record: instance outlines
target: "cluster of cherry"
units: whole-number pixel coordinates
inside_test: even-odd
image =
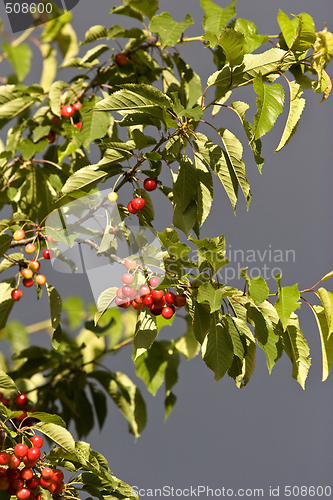
[[[19,425],[21,421],[25,420],[24,421],[25,426],[31,426],[35,424],[38,420],[32,417],[27,417],[27,412],[34,413],[36,410],[32,408],[27,395],[25,393],[21,393],[17,395],[12,402],[9,398],[5,397],[1,391],[0,393],[0,402],[6,406],[14,411],[22,410],[20,414],[16,417],[12,419],[15,425]],[[3,435],[4,434],[0,433],[0,446],[4,445],[3,444]]]
[[[46,277],[40,273],[36,274],[40,268],[40,262],[35,258],[27,262],[27,267],[24,267],[21,271],[22,282],[23,286],[29,288],[34,284],[34,280],[36,280],[36,283],[41,286],[45,285],[46,281]],[[13,237],[15,241],[22,241],[25,237],[25,232],[23,229],[15,230]],[[22,291],[17,288],[11,291],[11,297],[16,302],[20,300],[23,294]],[[25,247],[25,251],[29,256],[36,251],[35,245],[32,243],[28,243]],[[53,256],[53,251],[47,248],[43,250],[43,259],[50,260]]]
[[[178,294],[168,291],[165,294],[164,290],[155,290],[159,283],[159,277],[151,277],[149,280],[149,285],[141,285],[137,292],[131,285],[134,281],[134,273],[128,272],[123,274],[122,279],[124,286],[117,288],[115,302],[117,306],[125,309],[132,305],[135,310],[141,310],[145,307],[149,308],[150,312],[156,316],[161,315],[166,319],[170,319],[175,313],[175,307],[183,307],[186,303],[186,296],[182,294]],[[125,260],[125,266],[128,271],[133,271],[137,266],[136,261]]]
[[[0,452],[0,490],[6,491],[11,495],[15,495],[20,500],[41,500],[42,496],[40,490],[40,486],[52,494],[58,494],[62,492],[64,488],[63,480],[64,476],[63,472],[59,469],[54,470],[50,467],[43,464],[43,460],[40,460],[41,454],[40,448],[43,446],[43,438],[39,435],[34,435],[30,439],[29,445],[24,443],[18,443],[12,448]]]
[[[82,105],[79,101],[71,105],[67,105],[62,107],[61,110],[61,116],[64,118],[71,118],[77,110],[78,111],[79,111]],[[54,130],[51,130],[48,135],[45,136],[45,139],[48,139],[49,143],[52,144],[55,142],[56,138],[56,134]],[[61,119],[54,116],[51,120],[51,121],[53,125],[57,125],[61,120]],[[82,126],[82,122],[80,121],[73,125],[80,130]]]

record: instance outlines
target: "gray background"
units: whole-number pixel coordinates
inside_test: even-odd
[[[258,348],[256,370],[249,385],[240,391],[227,375],[218,384],[199,356],[191,362],[182,361],[179,371],[179,382],[174,388],[178,401],[168,421],[164,425],[163,388],[154,399],[138,381],[148,405],[148,425],[141,438],[135,444],[122,417],[111,405],[107,424],[101,434],[97,429],[89,436],[92,446],[105,454],[114,473],[130,484],[143,488],[195,488],[200,485],[214,488],[263,488],[265,492],[264,498],[269,498],[269,487],[280,487],[281,498],[285,486],[333,486],[332,477],[332,375],[325,383],[321,383],[321,358],[319,337],[312,313],[303,302],[300,315],[301,327],[310,345],[312,364],[305,391],[291,378],[292,365],[285,354],[269,376],[264,353]],[[283,130],[286,112],[280,117],[274,130],[263,138],[263,155],[265,159],[262,177],[258,172],[243,132],[229,110],[222,110],[213,121],[215,126],[230,128],[244,144],[244,158],[253,197],[248,213],[243,200],[239,200],[236,218],[222,187],[215,183],[215,197],[210,219],[204,224],[201,236],[211,237],[224,233],[231,248],[264,252],[271,245],[272,250],[295,250],[295,262],[278,263],[283,272],[282,285],[299,284],[300,289],[311,286],[332,268],[331,190],[332,178],[332,96],[326,103],[318,104],[321,96],[306,91],[307,103],[297,133],[281,152],[274,154]],[[314,19],[317,30],[323,29],[325,20],[332,31],[332,4],[330,0],[280,0],[274,3],[263,0],[238,0],[237,16],[252,20],[258,26],[258,33],[278,34],[279,29],[276,19],[279,8],[288,13],[308,12]],[[81,41],[90,25],[103,24],[109,27],[113,24],[127,25],[120,16],[108,17],[109,9],[118,2],[82,0],[73,10],[73,24]],[[190,11],[196,23],[185,32],[189,36],[202,35],[200,0],[160,0],[161,11],[168,11],[179,22]],[[49,311],[45,296],[37,306],[34,294],[26,294],[11,313],[11,319],[17,318],[29,324],[46,319]],[[78,275],[61,275],[50,270],[46,274],[62,296],[74,294],[79,290],[87,301],[92,300],[87,277]],[[197,41],[181,49],[182,56],[201,75],[203,83],[215,69],[208,51]],[[171,208],[156,191],[152,196],[157,214],[156,229],[161,230],[170,225]],[[134,376],[130,346],[109,361],[109,366]],[[172,329],[166,328],[161,334],[162,338],[178,337],[184,330],[183,319],[175,319]],[[253,89],[234,92],[232,98],[255,103]],[[124,203],[132,195],[125,188],[119,198]],[[41,343],[46,335],[41,333],[32,340]],[[266,257],[265,262],[251,265],[273,267]],[[233,285],[242,287],[242,282],[235,279]],[[273,279],[267,282],[275,292]],[[326,282],[327,287],[332,291],[332,284]],[[211,130],[202,129],[208,136]],[[67,79],[65,73],[58,78]],[[5,14],[0,13],[6,24]]]

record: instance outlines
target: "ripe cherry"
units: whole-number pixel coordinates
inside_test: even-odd
[[[119,307],[123,308],[127,308],[129,307],[131,303],[129,297],[125,297],[124,299],[121,299],[117,297],[116,296],[115,301],[116,305]]]
[[[36,260],[31,260],[28,265],[29,269],[30,269],[34,272],[37,272],[39,270],[40,266],[40,262]]]
[[[129,202],[127,206],[128,210],[131,214],[136,214],[139,212],[133,208],[132,203],[133,202]]]
[[[129,273],[124,273],[122,277],[122,280],[124,284],[128,285],[133,283],[134,279],[134,278],[133,274]]]
[[[61,480],[60,482],[56,482],[56,487],[54,493],[54,494],[58,494],[62,492],[64,488],[64,484]]]
[[[145,200],[142,198],[134,198],[131,202],[132,208],[137,211],[139,211],[143,209],[145,205]]]
[[[174,312],[174,311],[171,307],[167,306],[164,306],[162,310],[162,315],[165,319],[169,319],[173,316]]]
[[[18,456],[14,455],[11,455],[10,460],[8,464],[9,469],[17,469],[19,466],[21,462],[21,460]]]
[[[82,127],[82,122],[79,122],[75,124],[75,127],[79,129],[80,131]]]
[[[177,307],[183,307],[186,303],[186,296],[182,294],[183,295],[176,295],[174,299],[174,305]]]
[[[34,253],[35,249],[35,245],[32,243],[28,243],[25,247],[25,251],[27,254],[31,254]]]
[[[123,293],[122,287],[121,287],[117,289],[116,293],[116,297],[118,297],[120,299],[124,299],[125,297]]]
[[[40,448],[43,446],[43,440],[42,436],[38,435],[35,435],[31,437],[30,440],[32,442],[33,446]],[[33,487],[32,489],[34,489]]]
[[[81,102],[77,101],[79,102],[74,103],[73,108],[78,111],[78,109],[79,111],[82,105]]]
[[[1,453],[0,451],[0,465],[8,465],[10,458],[11,455],[7,453],[2,451]]]
[[[65,105],[67,106],[63,106],[61,110],[61,113],[64,118],[69,118],[74,115],[75,110],[73,106],[69,105]]]
[[[137,262],[132,260],[125,260],[124,264],[127,270],[131,270],[136,268],[137,266]]]
[[[55,469],[53,472],[52,480],[56,482],[61,482],[64,478],[64,473],[59,469]]]
[[[149,306],[153,305],[153,297],[149,294],[144,297],[144,305],[147,307],[151,307]]]
[[[34,282],[33,278],[28,278],[30,279],[24,279],[22,280],[23,286],[27,287],[31,287],[34,283]]]
[[[132,298],[135,292],[133,288],[127,285],[126,285],[122,287],[123,294],[127,297],[128,297]]]
[[[13,235],[14,240],[16,241],[20,241],[24,239],[25,235],[25,234],[24,230],[20,229],[21,230],[16,230]]]
[[[27,455],[27,454],[29,450],[28,446],[22,443],[19,443],[15,445],[14,449],[14,453],[16,457],[22,458]]]
[[[27,457],[29,456],[25,456],[24,458],[23,456],[23,461],[26,466],[33,468],[37,464],[38,460],[39,459],[31,460]]]
[[[142,296],[144,296],[150,294],[150,288],[146,285],[141,285],[139,291]]]
[[[153,288],[157,287],[159,283],[159,278],[157,277],[153,277],[149,279],[149,285]]]
[[[151,178],[146,178],[143,185],[144,189],[148,192],[154,191],[157,187],[157,181]]]
[[[174,300],[176,295],[172,292],[167,292],[165,296],[166,301],[168,305],[172,305],[174,304]]]
[[[153,299],[157,299],[158,300],[162,299],[163,296],[164,298],[164,291],[162,290],[153,290],[152,289],[151,294],[153,298]]]
[[[39,478],[37,476],[33,476],[32,479],[28,480],[26,484],[29,489],[31,490],[35,490],[39,485]]]
[[[55,142],[56,138],[56,134],[51,130],[47,136],[45,136],[45,139],[48,139],[50,144],[53,144]]]
[[[48,479],[52,478],[53,474],[53,470],[49,467],[47,466],[43,468],[41,472],[42,476],[44,479]]]
[[[114,202],[117,201],[118,197],[118,194],[113,191],[108,194],[108,198],[110,202]]]
[[[28,268],[24,268],[21,273],[23,277],[24,278],[28,279],[32,278],[33,274],[33,271],[32,270]]]
[[[162,308],[159,308],[157,307],[153,304],[150,308],[150,312],[154,315],[156,316],[161,315],[162,311]]]
[[[162,308],[165,304],[165,297],[163,296],[162,298],[158,299],[153,298],[153,304],[158,308]]]
[[[22,394],[18,394],[15,399],[16,404],[21,408],[25,407],[27,405],[28,401],[28,396],[24,393],[20,393]]]
[[[8,490],[10,486],[10,481],[6,478],[1,478],[0,481],[0,491],[8,491]]]
[[[134,300],[131,302],[134,309],[137,310],[142,310],[144,307],[144,303],[139,303],[135,300]]]
[[[41,452],[39,448],[34,446],[28,450],[27,456],[30,461],[38,460],[40,457],[41,456]]]
[[[28,500],[30,496],[31,492],[30,490],[24,487],[20,489],[16,492],[16,495],[19,500]]]
[[[24,480],[21,478],[17,478],[19,479],[16,479],[11,482],[11,486],[16,490],[18,490],[24,487]]]
[[[21,478],[25,480],[30,480],[32,479],[34,474],[33,473],[32,469],[29,467],[24,467],[21,471]]]
[[[49,260],[53,257],[54,253],[51,249],[46,248],[45,250],[44,248],[43,255],[44,259]]]
[[[23,294],[21,290],[17,289],[14,289],[13,291],[12,289],[11,296],[14,301],[19,301],[21,298]]]
[[[115,60],[116,64],[121,67],[122,66],[126,65],[127,61],[127,58],[125,54],[123,53],[118,53],[117,55],[116,53]]]
[[[54,117],[52,117],[51,122],[54,124],[56,124],[60,122],[60,118]]]
[[[44,275],[40,274],[39,273],[36,277],[36,281],[39,286],[41,286],[45,285],[46,281],[46,277]]]

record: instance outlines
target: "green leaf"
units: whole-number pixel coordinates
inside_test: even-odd
[[[260,46],[268,41],[268,35],[258,35],[256,26],[253,22],[246,19],[237,18],[235,22],[234,29],[244,34],[245,36],[244,44],[243,49],[245,53],[250,53]]]
[[[197,220],[197,206],[194,200],[187,206],[187,208],[183,211],[181,208],[176,202],[174,206],[173,218],[172,222],[174,226],[180,229],[187,235],[189,231],[193,228]]]
[[[61,192],[63,195],[70,194],[76,194],[74,192],[87,191],[103,180],[108,174],[102,170],[95,166],[88,166],[80,169],[70,176],[64,185]]]
[[[101,317],[110,306],[110,305],[115,298],[116,296],[117,287],[112,287],[103,291],[98,298],[97,305],[97,311],[94,318],[94,321],[95,327]]]
[[[240,141],[227,129],[221,128],[218,132],[222,140],[223,144],[225,148],[225,155],[224,155],[229,171],[232,170],[232,174],[236,177],[237,181],[241,188],[243,192],[245,199],[247,203],[247,209],[249,209],[249,205],[251,200],[250,186],[248,181],[246,177],[245,169],[245,165],[242,159],[243,147]]]
[[[15,46],[7,43],[5,38],[3,38],[3,50],[7,53],[7,57],[9,61],[12,65],[17,76],[19,82],[22,82],[30,70],[31,62],[32,52],[29,45],[25,43]]]
[[[202,88],[201,79],[187,63],[176,53],[173,57],[181,80],[181,85],[179,89],[179,97],[182,103],[186,109],[179,113],[179,116],[191,114],[194,119],[198,119],[202,116],[202,112],[201,107],[195,108],[190,111],[190,108],[193,108],[196,104],[200,104],[202,93]]]
[[[153,86],[145,84],[123,84],[121,90],[115,92],[108,97],[97,103],[94,109],[100,111],[134,110],[140,110],[148,113],[150,112],[149,108],[157,106],[167,107],[171,107],[171,100],[165,95]]]
[[[215,47],[215,43],[219,45],[222,49],[231,68],[241,63],[243,59],[245,53],[243,47],[245,38],[243,34],[234,30],[235,29],[227,28],[222,31],[221,36],[217,40],[212,43],[212,40],[209,33],[203,34],[203,39],[208,41],[213,48]]]
[[[64,299],[62,305],[63,310],[66,314],[67,319],[69,323],[70,329],[74,329],[81,325],[82,321],[86,316],[85,310],[85,306],[84,302],[82,298],[78,296],[69,296]]]
[[[84,42],[81,42],[80,45],[82,45],[96,41],[103,38],[106,38],[108,34],[108,31],[106,27],[99,25],[95,25],[91,27],[90,27],[86,33],[85,34],[85,38]]]
[[[0,388],[4,390],[14,390],[18,391],[18,390],[14,382],[11,377],[4,372],[2,371],[0,371]]]
[[[157,335],[156,318],[149,311],[143,310],[139,312],[137,320],[135,333],[134,338],[134,344],[136,351],[135,356],[135,360],[147,350],[151,347]]]
[[[61,116],[61,103],[62,91],[67,88],[68,88],[68,84],[62,81],[57,81],[53,83],[52,84],[50,88],[49,93],[49,94],[51,110],[53,114],[59,117]]]
[[[154,342],[148,351],[146,351],[135,359],[136,371],[136,375],[144,381],[147,387],[147,389],[154,397],[164,381],[166,371],[168,364],[162,344],[159,342]]]
[[[257,99],[257,112],[254,117],[255,135],[255,139],[258,139],[267,133],[274,125],[277,118],[283,109],[284,97],[284,88],[279,84],[264,84],[260,75],[253,80],[253,87],[258,96]]]
[[[189,237],[189,239],[198,249],[198,266],[200,271],[206,270],[207,266],[211,266],[214,275],[221,267],[222,267],[228,263],[228,259],[224,257],[226,251],[224,234],[220,237],[212,238],[205,238],[201,240],[197,240],[193,237]]]
[[[31,158],[37,153],[42,151],[45,150],[49,143],[49,141],[48,140],[44,140],[37,143],[33,143],[30,139],[22,139],[18,144],[16,148],[20,150],[22,155],[24,159],[28,161]]]
[[[195,337],[200,344],[202,344],[210,328],[213,317],[209,312],[206,307],[196,302],[195,303],[194,317],[192,318],[193,326],[193,330]]]
[[[81,58],[80,63],[84,65],[86,63],[92,62],[98,57],[106,51],[109,50],[109,46],[104,44],[101,44],[87,51],[85,55]]]
[[[275,363],[281,356],[283,351],[281,342],[282,330],[279,321],[278,315],[273,305],[266,301],[258,306],[254,304],[247,304],[248,316],[248,320],[255,328],[254,332],[259,346],[262,348],[265,353],[267,362],[267,366],[270,374]]]
[[[198,204],[198,215],[200,226],[202,226],[208,216],[210,212],[213,201],[213,182],[212,175],[210,170],[199,154],[195,153],[194,155],[196,172],[197,172],[197,196],[196,196]]]
[[[229,332],[227,323],[225,322],[225,318],[219,321],[217,316],[210,327],[202,345],[202,356],[205,363],[215,374],[214,378],[218,381],[222,378],[231,365],[233,360],[233,347]]]
[[[262,276],[258,276],[253,278],[252,278],[249,285],[249,294],[252,299],[258,304],[260,304],[264,302],[268,297],[269,291],[269,289],[265,280]]]
[[[180,161],[179,165],[178,174],[176,179],[174,183],[173,190],[175,202],[178,206],[183,213],[192,201],[196,199],[197,189],[198,182],[196,169],[195,169],[191,160],[188,157],[186,160]]]
[[[253,124],[249,122],[245,119],[245,112],[249,109],[249,105],[241,101],[236,101],[231,104],[231,106],[235,111],[239,117],[242,123],[248,139],[249,140],[249,144],[253,152],[256,163],[258,167],[260,174],[265,160],[261,157],[262,144],[259,138],[255,140],[255,132]]]
[[[190,360],[197,356],[200,350],[200,344],[197,340],[194,334],[194,328],[192,324],[192,319],[188,314],[185,318],[187,323],[187,332],[175,341],[175,345],[176,349],[186,357],[186,359]]]
[[[167,420],[176,402],[177,398],[171,391],[165,399],[165,418],[164,423]]]
[[[232,18],[236,16],[236,10],[235,5],[237,0],[233,0],[227,7],[223,8],[216,4],[210,0],[200,0],[200,4],[205,12],[203,19],[203,26],[204,30],[214,33],[217,37],[220,36],[221,30],[225,28],[227,24]]]
[[[49,92],[51,86],[53,82],[57,72],[58,63],[56,57],[57,53],[56,49],[49,44],[41,44],[40,48],[43,56],[43,66],[42,73],[40,81],[40,85],[44,90],[44,92]]]
[[[98,112],[91,108],[95,105],[96,101],[96,97],[92,96],[86,100],[80,110],[82,118],[82,127],[81,131],[82,139],[83,146],[90,152],[89,145],[96,139],[100,139],[106,135],[111,123],[110,113],[104,112]]]
[[[130,0],[128,3],[126,0],[126,7],[129,7],[138,11],[146,16],[150,19],[154,16],[155,13],[158,9],[158,0]]]
[[[321,341],[322,359],[322,366],[323,364],[322,373],[322,381],[325,381],[329,375],[332,366],[333,358],[333,335],[329,336],[329,331],[325,311],[323,307],[314,305],[313,308],[315,315],[320,336]]]
[[[48,284],[46,285],[49,299],[50,307],[51,320],[53,332],[54,336],[53,347],[57,349],[59,347],[61,338],[61,328],[60,324],[62,307],[61,297],[54,287]],[[60,330],[58,329],[60,326]]]
[[[15,278],[10,278],[3,280],[0,284],[0,331],[5,327],[7,320],[12,308],[13,308],[14,302],[11,297],[11,293],[15,286],[16,280]]]
[[[57,41],[61,52],[64,57],[64,62],[70,59],[78,54],[79,50],[77,38],[76,33],[72,26],[68,23],[69,24],[64,25],[61,31],[57,37]]]
[[[285,40],[289,49],[293,51],[306,52],[310,48],[311,48],[316,41],[316,35],[312,18],[305,13],[305,23],[301,14],[290,21],[289,17],[283,11],[279,10],[278,18],[278,22]],[[311,21],[309,23],[309,17]]]
[[[328,333],[327,337],[329,341],[331,335],[333,332],[333,294],[322,287],[318,289],[318,293],[321,301],[324,308],[326,318],[328,329]]]
[[[305,383],[311,363],[311,358],[309,358],[310,350],[301,330],[300,329],[298,318],[296,314],[292,312],[287,325],[283,333],[284,345],[284,349],[291,360],[293,365],[292,377],[298,381],[302,388],[305,389]]]
[[[34,428],[42,433],[47,436],[59,446],[69,453],[75,453],[75,442],[71,434],[63,427],[54,423],[50,422],[40,422],[35,424]]]
[[[47,423],[51,423],[61,427],[66,428],[66,424],[65,422],[59,415],[42,412],[38,411],[31,413],[28,410],[28,416],[30,416],[35,418],[43,422]]]
[[[7,251],[10,247],[12,239],[12,236],[11,236],[7,234],[1,234],[0,237],[0,257],[2,257]],[[8,260],[7,262],[9,262]]]
[[[179,23],[172,18],[168,12],[164,12],[160,14],[153,17],[149,25],[149,30],[159,35],[161,40],[161,44],[162,50],[168,46],[173,47],[177,42],[180,38],[182,34],[190,25],[194,23],[191,15],[187,14],[184,20]]]
[[[200,303],[209,303],[210,307],[210,312],[213,313],[221,308],[221,302],[223,293],[223,289],[217,289],[210,283],[205,283],[199,286],[198,291],[197,301]]]
[[[290,82],[288,81],[290,93],[290,103],[289,112],[287,120],[284,131],[281,138],[280,142],[275,152],[280,151],[289,141],[296,131],[300,117],[305,106],[305,99],[300,97],[303,94],[302,87],[294,81]]]
[[[90,389],[95,409],[95,413],[96,413],[99,425],[99,427],[101,430],[103,426],[107,415],[107,403],[105,393],[100,390],[96,388],[93,384],[89,384]]]
[[[293,285],[294,286],[281,287],[280,282],[281,276],[276,278],[278,291],[278,298],[275,304],[276,310],[280,318],[284,330],[288,324],[291,313],[295,311],[295,309],[300,308],[300,296],[297,284]]]

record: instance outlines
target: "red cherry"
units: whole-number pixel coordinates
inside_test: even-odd
[[[169,319],[173,316],[174,312],[174,311],[171,307],[167,306],[164,306],[162,310],[162,315],[165,319]]]
[[[23,457],[23,461],[25,465],[32,468],[33,466],[34,468],[38,461],[38,459],[33,460],[29,460],[28,456],[24,456],[26,457]]]
[[[51,481],[51,485],[50,485],[46,488],[51,494],[51,495],[55,492],[57,484],[56,486],[56,483],[52,482]]]
[[[174,305],[177,307],[183,307],[186,303],[186,296],[182,294],[183,295],[176,295],[174,299]]]
[[[141,285],[139,290],[140,294],[140,295],[144,296],[150,294],[150,288],[146,285]]]
[[[153,303],[153,297],[149,294],[144,297],[144,304],[146,307],[150,307]]]
[[[30,461],[38,460],[40,457],[41,456],[41,452],[39,448],[34,446],[28,450],[27,456]]]
[[[24,480],[21,478],[17,479],[16,479],[12,481],[11,486],[16,490],[18,490],[24,487]]]
[[[119,307],[124,308],[128,308],[130,305],[130,299],[127,297],[123,299],[116,297],[115,300],[116,305]]]
[[[8,465],[10,458],[11,455],[7,453],[2,451],[1,453],[0,451],[0,465]]]
[[[143,185],[144,189],[148,192],[154,191],[157,187],[157,183],[154,179],[150,178],[146,178]]]
[[[24,488],[19,489],[16,493],[17,498],[20,500],[28,500],[30,496],[31,493],[29,489],[22,487]]]
[[[33,473],[32,469],[29,467],[24,467],[21,471],[21,478],[25,480],[30,480],[32,479],[34,474]]]
[[[150,312],[154,315],[156,316],[161,315],[162,311],[162,308],[158,308],[153,304],[150,308]]]
[[[67,118],[72,117],[75,111],[74,107],[70,105],[66,105],[68,106],[63,106],[61,110],[61,113],[63,117]]]
[[[129,273],[124,273],[122,277],[122,279],[123,283],[128,285],[133,283],[134,279],[134,278],[133,274]]]
[[[132,305],[135,310],[142,310],[144,307],[144,303],[139,303],[135,300],[132,300]]]
[[[41,477],[40,480],[40,487],[41,485],[44,489],[48,489],[51,485],[52,483],[52,479],[51,478],[47,478]]]
[[[20,478],[20,469],[19,471],[16,467],[15,469],[7,469],[7,477],[11,482],[15,480]]]
[[[128,210],[131,214],[136,214],[139,212],[133,208],[132,203],[133,202],[129,202],[127,206]]]
[[[28,480],[26,483],[27,487],[31,490],[35,490],[39,485],[39,478],[37,476],[33,476],[32,479]]]
[[[40,266],[40,262],[36,260],[31,260],[28,265],[28,268],[32,270],[33,272],[37,272],[39,270]]]
[[[137,262],[132,260],[126,260],[125,259],[124,264],[127,270],[131,270],[136,268],[137,266]]]
[[[45,136],[45,139],[48,139],[50,144],[53,144],[55,142],[56,138],[56,134],[51,130],[47,136]]]
[[[54,494],[58,494],[62,492],[64,488],[64,484],[61,480],[61,482],[56,482],[56,487],[54,493]]]
[[[32,442],[33,446],[40,448],[43,446],[43,440],[42,436],[38,435],[35,435],[31,437],[30,440]],[[32,489],[34,489],[33,487]]]
[[[127,297],[133,297],[133,296],[135,292],[133,288],[127,285],[126,285],[122,287],[123,294]]]
[[[8,464],[9,469],[18,469],[19,466],[21,462],[21,460],[18,456],[14,455],[11,455],[10,460]]]
[[[123,53],[118,53],[117,55],[116,53],[115,60],[116,64],[121,67],[122,66],[126,65],[127,61],[127,58],[125,54]]]
[[[168,305],[172,305],[174,304],[174,300],[176,295],[172,292],[167,292],[165,296],[166,301]]]
[[[10,481],[6,478],[1,478],[0,481],[0,491],[8,491],[8,490],[10,486]]]
[[[145,200],[142,198],[134,198],[131,202],[132,208],[137,211],[140,211],[144,208],[145,204]]]
[[[24,393],[20,393],[22,394],[18,394],[15,399],[16,404],[20,407],[25,407],[28,402],[28,396]]]
[[[27,287],[31,287],[34,283],[34,282],[33,278],[28,278],[30,279],[23,279],[23,286]]]
[[[64,475],[63,471],[59,469],[55,469],[53,472],[52,480],[56,482],[60,482],[64,479]]]
[[[11,296],[14,301],[19,301],[21,298],[23,294],[21,290],[17,289],[14,289],[13,291],[12,289]]]
[[[153,304],[158,308],[162,308],[165,304],[165,297],[163,296],[162,298],[158,299],[153,298]]]
[[[75,124],[75,127],[79,129],[80,131],[82,127],[82,122],[77,122],[79,123]]]
[[[153,277],[149,279],[149,285],[153,288],[157,287],[159,283],[159,281],[160,281],[158,277]]]
[[[27,445],[20,443],[19,443],[15,445],[14,449],[14,453],[16,457],[22,458],[28,454],[29,449]]]
[[[122,286],[121,288],[118,288],[116,292],[116,297],[120,299],[124,299],[125,297],[122,290]]]
[[[54,253],[51,249],[46,248],[45,250],[44,248],[43,255],[44,259],[49,260],[53,257]]]
[[[7,469],[3,467],[1,467],[0,470],[0,480],[7,477]]]
[[[48,479],[52,478],[53,474],[53,470],[49,467],[47,466],[43,468],[41,472],[42,476],[44,479]]]
[[[73,108],[76,110],[80,110],[81,106],[82,106],[81,102],[77,101],[79,102],[74,103]]]
[[[54,117],[51,119],[51,122],[54,124],[56,124],[60,122],[60,118]]]
[[[162,290],[153,290],[152,289],[151,294],[153,298],[154,299],[158,300],[162,299],[163,296],[164,298],[164,291]]]

